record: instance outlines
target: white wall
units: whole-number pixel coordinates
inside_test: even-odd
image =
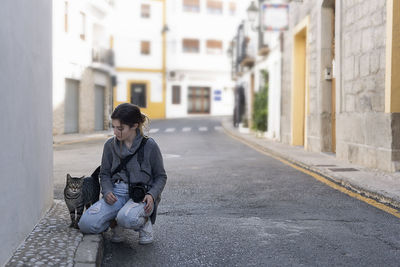
[[[269,73],[269,84],[268,107],[268,124],[267,137],[275,140],[280,141],[280,127],[281,105],[281,54],[279,46],[272,50],[268,58],[267,69]]]
[[[223,4],[223,9],[222,14],[209,14],[207,11],[207,0],[200,0],[200,12],[187,12],[183,10],[183,5],[181,0],[172,0],[167,2],[167,18],[169,30],[167,34],[167,73],[176,72],[176,78],[167,80],[167,100],[166,98],[167,117],[183,117],[188,115],[187,111],[188,105],[188,87],[192,86],[211,87],[211,103],[210,115],[230,115],[233,113],[234,101],[234,96],[233,92],[234,84],[231,80],[231,60],[227,53],[233,37],[236,34],[237,26],[243,18],[250,1],[246,0],[222,0]],[[199,40],[199,53],[183,53],[182,41],[186,38]],[[207,40],[218,40],[222,41],[222,52],[219,54],[208,54],[206,44]],[[172,85],[181,85],[181,104],[172,104]],[[236,13],[232,15],[229,11],[229,5],[232,1],[236,3]],[[215,90],[221,90],[221,101],[215,100]]]
[[[162,17],[162,2],[158,1],[136,0],[137,1],[127,0],[117,0],[115,8],[115,22],[114,26],[115,36],[116,66],[118,67],[148,69],[161,69],[162,65]],[[150,41],[150,55],[141,55],[141,41]],[[150,5],[150,18],[141,18],[141,4],[146,4]]]
[[[205,73],[187,72],[182,79],[169,80],[168,85],[166,98],[167,100],[166,104],[167,118],[171,118],[184,117],[188,116],[188,95],[189,87],[206,87],[210,88],[210,115],[222,116],[223,115],[231,115],[233,111],[234,99],[233,91],[234,84],[231,80],[226,78],[226,76],[221,76],[211,72]],[[181,87],[181,104],[172,104],[172,87],[176,85]],[[215,97],[217,96],[216,91],[220,91],[219,97],[221,99],[216,101]]]
[[[97,45],[101,45],[104,48],[109,48],[109,38],[112,25],[110,16],[111,10],[103,1],[99,0],[95,2],[86,0],[84,1],[68,1],[68,30],[66,33],[64,28],[65,20],[64,16],[65,8],[65,1],[53,0],[53,68],[54,75],[53,82],[53,110],[55,110],[64,103],[65,93],[65,79],[81,80],[84,71],[92,62],[92,48]],[[85,13],[86,21],[86,32],[85,41],[80,38],[82,24],[81,12]]]
[[[52,35],[51,29],[52,21],[52,0],[25,1],[21,0],[3,0],[0,10],[0,80],[1,86],[0,109],[0,121],[1,125],[0,138],[0,161],[1,179],[0,194],[1,198],[0,205],[1,222],[0,233],[0,265],[4,264],[27,235],[52,204],[53,197],[52,178],[53,159],[52,146]]]
[[[235,25],[238,25],[242,16],[245,1],[223,0],[223,14],[208,14],[205,0],[200,1],[200,12],[198,13],[183,11],[182,1],[168,1],[168,25],[170,29],[167,35],[168,39],[168,70],[179,70],[183,69],[187,70],[210,71],[224,71],[230,74],[230,60],[227,55],[227,51],[230,43],[235,33],[236,29]],[[182,46],[182,40],[185,38],[191,38],[200,40],[200,53],[183,53]],[[206,53],[206,41],[209,39],[223,41],[223,50],[221,55],[211,55]],[[231,15],[228,9],[230,2],[236,2],[236,15]]]

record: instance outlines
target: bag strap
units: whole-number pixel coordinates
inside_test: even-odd
[[[111,173],[111,177],[115,174],[126,168],[126,164],[129,162],[132,157],[138,153],[138,162],[141,167],[141,165],[144,159],[144,147],[147,142],[148,139],[149,138],[144,136],[141,141],[140,145],[133,154],[131,154],[126,157],[122,159],[120,159],[120,163],[116,169]]]

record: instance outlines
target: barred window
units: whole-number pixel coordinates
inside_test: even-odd
[[[186,53],[199,53],[199,40],[195,39],[183,39],[183,52]]]
[[[80,11],[81,19],[81,25],[80,38],[83,40],[87,39],[86,38],[86,17],[85,13],[81,12]]]
[[[236,13],[236,3],[234,2],[230,2],[229,5],[229,11],[230,15],[235,15]]]
[[[197,13],[200,12],[200,5],[199,0],[183,0],[183,10],[186,12],[193,12]]]
[[[207,0],[207,12],[211,14],[222,14],[223,6],[223,5],[222,1],[216,0]]]
[[[207,54],[222,54],[223,50],[223,48],[222,41],[216,40],[207,40],[206,44],[207,50]]]
[[[141,54],[144,55],[150,55],[150,42],[148,41],[141,41]]]
[[[64,31],[67,32],[68,32],[68,18],[69,8],[69,4],[66,0],[64,3]]]
[[[150,5],[148,4],[142,4],[141,7],[141,17],[144,18],[150,18]]]

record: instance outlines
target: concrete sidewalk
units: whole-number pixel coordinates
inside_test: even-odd
[[[53,206],[40,221],[29,235],[13,254],[6,266],[89,266],[98,266],[101,264],[103,248],[103,239],[102,235],[83,235],[79,230],[69,227],[70,220],[68,210],[64,201],[60,200],[54,200]]]
[[[266,138],[257,137],[255,133],[242,133],[234,127],[230,118],[224,118],[222,124],[227,134],[257,149],[277,158],[288,162],[322,176],[327,179],[346,188],[380,202],[396,208],[400,208],[400,173],[389,173],[377,170],[370,169],[352,164],[336,159],[335,154],[312,152],[305,151],[303,147],[297,147],[284,144],[270,140]]]

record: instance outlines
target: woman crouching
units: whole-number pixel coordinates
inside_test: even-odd
[[[107,140],[104,146],[100,174],[103,198],[90,207],[82,216],[78,226],[83,233],[100,233],[107,230],[113,220],[117,220],[117,226],[112,228],[113,234],[111,241],[116,242],[123,242],[122,227],[139,231],[139,244],[149,244],[153,242],[153,233],[152,226],[155,222],[157,209],[167,178],[160,149],[154,140],[143,135],[143,125],[148,118],[141,113],[139,107],[127,102],[116,107],[111,116],[113,129],[115,136]]]

